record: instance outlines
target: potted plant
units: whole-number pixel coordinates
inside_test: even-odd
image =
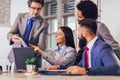
[[[26,65],[27,72],[34,72],[36,60],[36,58],[30,58],[25,61]]]

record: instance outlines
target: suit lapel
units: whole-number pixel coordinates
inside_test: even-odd
[[[99,39],[97,39],[94,44],[91,51],[93,53],[98,43]]]
[[[42,17],[39,16],[38,18],[34,23],[31,31],[29,37],[29,41],[32,37],[37,31],[41,26],[43,20]]]
[[[96,60],[93,58],[96,58],[97,53],[96,52],[96,46],[98,45],[99,39],[97,39],[94,44],[91,50],[91,65],[92,67],[93,65],[92,61],[93,63],[94,61],[92,60]]]
[[[22,35],[24,35],[26,28],[27,21],[28,17],[28,14],[27,14],[22,18],[21,22],[22,20],[21,30],[22,28],[21,32],[22,30]]]
[[[79,65],[82,65],[82,67],[85,67],[85,50],[84,50],[82,55],[82,59],[79,63]]]

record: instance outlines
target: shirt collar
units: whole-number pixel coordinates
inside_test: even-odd
[[[58,45],[55,50],[58,51],[64,51],[67,46],[65,45],[60,48]]]
[[[91,49],[98,37],[96,37],[88,43],[87,47],[90,49]]]
[[[39,17],[35,17],[37,18],[32,18],[33,22]],[[32,17],[28,16],[28,20],[32,19],[30,18]]]

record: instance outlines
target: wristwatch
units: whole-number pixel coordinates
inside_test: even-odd
[[[89,72],[89,68],[86,69],[86,74],[90,73]]]
[[[57,69],[60,69],[60,65],[57,65]]]

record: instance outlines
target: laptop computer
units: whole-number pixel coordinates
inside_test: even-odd
[[[25,62],[26,60],[34,57],[34,49],[30,47],[23,47],[19,48],[13,48],[13,51],[15,59],[15,64],[18,72],[25,72],[26,70],[26,63]]]

